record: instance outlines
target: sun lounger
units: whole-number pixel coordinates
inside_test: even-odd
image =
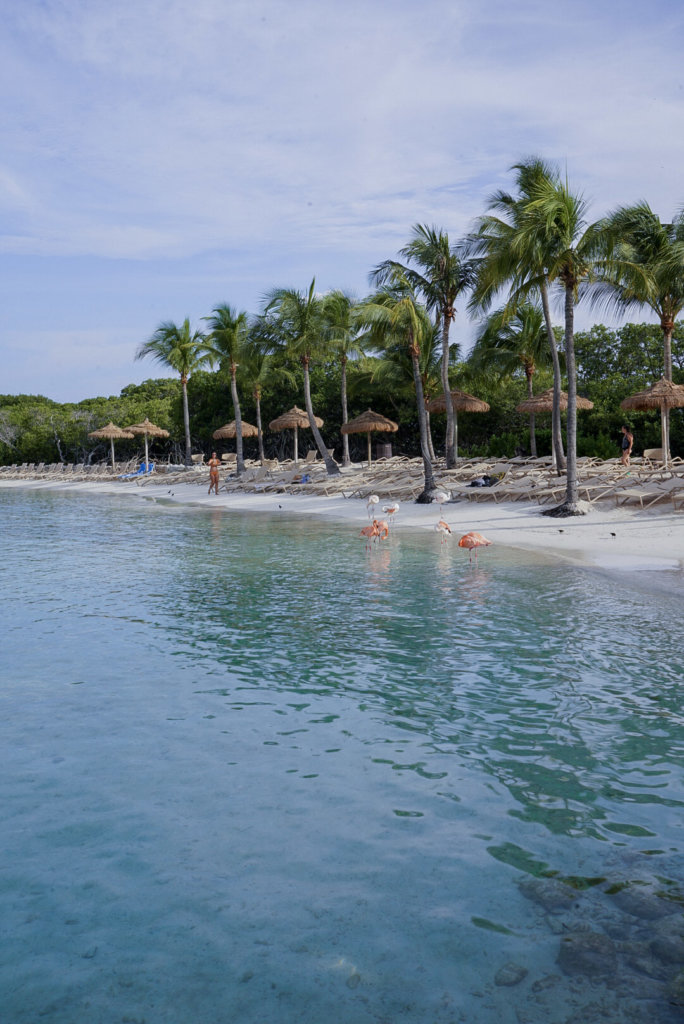
[[[155,467],[155,463],[141,463],[140,468],[135,472],[121,475],[117,478],[122,480],[136,478],[145,475],[145,474],[154,472]]]

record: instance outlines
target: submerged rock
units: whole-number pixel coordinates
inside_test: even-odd
[[[593,978],[606,978],[612,976],[615,972],[617,960],[614,943],[606,934],[592,931],[571,932],[561,941],[557,961],[562,970],[569,975],[581,975]]]
[[[644,920],[654,920],[675,914],[679,911],[680,907],[651,890],[628,886],[613,894],[613,901],[623,912]]]
[[[578,894],[574,889],[554,879],[545,879],[525,878],[519,884],[520,890],[525,897],[540,905],[549,912],[558,912],[562,910],[566,910],[576,902]]]
[[[667,987],[667,996],[669,1001],[679,1006],[684,1006],[684,970],[681,970],[675,977]]]
[[[499,969],[496,974],[494,979],[497,986],[514,986],[518,984],[527,976],[528,972],[526,968],[511,962],[508,962]]]

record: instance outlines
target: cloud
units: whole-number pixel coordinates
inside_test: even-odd
[[[669,57],[682,39],[682,16],[675,0],[655,0],[648,7],[626,0],[617,19],[612,7],[578,0],[571,14],[539,0],[488,0],[476,5],[462,0],[313,2],[196,0],[190,9],[184,0],[43,0],[30,0],[5,12],[0,67],[7,102],[0,134],[0,212],[4,229],[0,252],[20,258],[129,260],[156,266],[218,255],[247,295],[262,266],[263,291],[307,266],[306,279],[328,267],[332,284],[358,289],[372,263],[397,251],[415,222],[435,223],[457,236],[468,229],[494,189],[510,185],[509,166],[534,153],[567,166],[570,183],[592,200],[592,217],[643,196],[665,218],[684,203],[679,171],[684,155],[684,136],[672,129],[682,121],[683,74]],[[73,327],[92,329],[74,309]]]

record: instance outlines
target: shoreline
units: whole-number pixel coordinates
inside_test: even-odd
[[[538,506],[520,502],[470,502],[464,499],[444,504],[441,515],[452,529],[451,543],[455,545],[462,534],[474,529],[482,533],[495,544],[543,553],[562,562],[616,572],[669,571],[681,572],[684,590],[684,533],[681,513],[668,506],[645,510],[611,506],[606,502],[593,506],[585,516],[557,520],[542,516]],[[133,481],[81,481],[72,483],[32,480],[0,481],[0,488],[112,495],[201,508],[215,508],[235,512],[259,512],[329,518],[361,528],[369,523],[365,499],[292,494],[226,493],[207,495],[204,484],[181,483],[140,487]],[[440,516],[438,506],[402,502],[392,529],[403,531],[407,529],[433,530]]]

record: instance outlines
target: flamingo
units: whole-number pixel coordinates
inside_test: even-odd
[[[395,502],[388,505],[384,505],[382,510],[387,516],[392,523],[400,507],[399,502]]]
[[[461,537],[458,543],[458,547],[469,548],[469,559],[472,563],[472,550],[475,550],[475,556],[477,561],[478,548],[481,546],[489,546],[492,542],[476,531],[470,531]]]
[[[442,513],[442,507],[444,503],[449,501],[450,495],[443,491],[437,491],[433,493],[432,498],[433,502],[439,503],[440,509],[440,517]]]
[[[372,523],[367,526],[362,528],[359,535],[366,538],[366,551],[370,550],[372,544],[375,539],[384,540],[388,538],[389,534],[389,527],[386,521],[382,520],[373,519]]]
[[[435,531],[441,534],[441,545],[447,542],[452,532],[450,527],[444,519],[440,519],[435,526]]]
[[[375,494],[371,494],[368,499],[367,504],[367,510],[369,518],[373,517],[375,507],[379,502],[379,497]]]
[[[389,534],[389,528],[388,523],[384,520],[380,520],[374,519],[373,522],[378,540],[384,540],[388,538]]]

